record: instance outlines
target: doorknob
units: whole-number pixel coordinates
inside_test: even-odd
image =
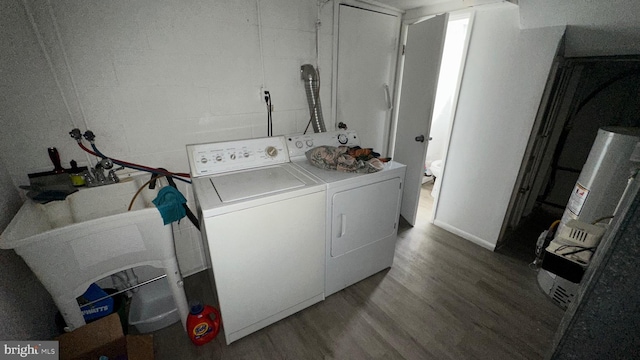
[[[425,138],[424,135],[420,135],[416,137],[415,136],[415,141],[420,142],[424,142]]]

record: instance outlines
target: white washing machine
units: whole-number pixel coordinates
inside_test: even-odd
[[[326,199],[326,250],[325,297],[391,266],[393,262],[406,166],[394,161],[386,163],[384,169],[375,173],[363,174],[321,169],[311,164],[305,156],[305,151],[321,145],[338,146],[359,146],[360,142],[356,133],[352,131],[330,132],[285,136],[291,159],[294,164],[316,176],[327,184]]]
[[[217,293],[226,340],[228,344],[324,299],[325,209],[325,184],[290,163],[284,136],[236,141],[191,145],[187,146],[195,197],[197,201],[207,260],[213,275],[213,282]]]

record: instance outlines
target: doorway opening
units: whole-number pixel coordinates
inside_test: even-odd
[[[429,221],[434,222],[437,205],[437,200],[439,191],[443,178],[445,161],[451,135],[457,102],[470,34],[472,13],[468,12],[451,13],[447,25],[433,111],[430,124],[429,139],[426,156],[424,160],[424,175],[422,179],[421,193],[425,192],[426,194],[421,194],[419,207],[425,206],[422,203],[425,198],[430,198],[431,210],[427,212],[430,216]]]
[[[640,127],[640,85],[640,56],[626,56],[567,58],[558,55],[548,79],[549,94],[541,102],[538,116],[529,141],[528,152],[525,156],[508,211],[499,247],[509,242],[524,243],[513,246],[526,246],[533,250],[537,239],[520,236],[521,228],[545,218],[547,226],[553,221],[561,218],[596,137],[599,128],[607,126]],[[539,225],[539,233],[547,228],[543,225]]]

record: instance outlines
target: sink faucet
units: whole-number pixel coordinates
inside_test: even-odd
[[[90,187],[118,183],[119,179],[115,172],[125,168],[123,167],[113,169],[114,164],[110,158],[105,158],[100,160],[91,171],[94,175],[89,174],[84,178],[92,178],[93,181],[86,181],[88,187]],[[107,174],[105,176],[105,170],[109,170]]]
[[[116,176],[116,171],[123,169],[124,169],[124,167],[120,167],[118,168],[109,170],[107,177],[107,180],[111,182],[112,183],[117,183],[120,181],[117,175]]]
[[[103,184],[106,180],[106,179],[103,168],[100,164],[99,162],[94,169],[92,169],[93,174],[95,179],[98,183]]]

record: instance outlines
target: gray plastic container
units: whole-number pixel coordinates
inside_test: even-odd
[[[133,295],[131,302],[129,313],[129,325],[133,325],[140,333],[148,333],[156,331],[166,327],[181,320],[169,287],[166,277],[148,284],[139,288],[139,291]]]

